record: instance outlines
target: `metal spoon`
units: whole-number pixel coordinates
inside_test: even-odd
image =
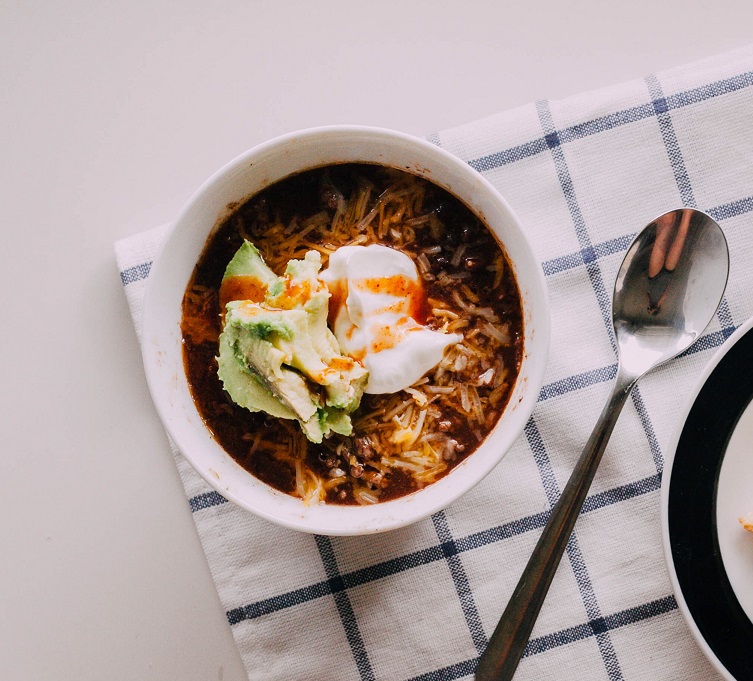
[[[718,224],[706,214],[693,209],[679,209],[661,215],[640,233],[628,250],[617,276],[613,298],[613,323],[618,349],[618,368],[613,391],[560,497],[478,665],[475,674],[476,681],[502,681],[513,677],[613,429],[629,393],[639,378],[658,365],[675,357],[693,344],[714,316],[725,290],[729,271],[729,254],[726,240]]]

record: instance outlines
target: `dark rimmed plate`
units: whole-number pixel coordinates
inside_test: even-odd
[[[752,537],[747,537],[735,518],[726,516],[718,520],[718,497],[720,490],[743,489],[728,477],[741,469],[739,458],[746,455],[750,465],[742,468],[749,471],[753,481],[753,441],[742,451],[739,436],[731,447],[733,436],[743,422],[753,420],[753,410],[746,410],[753,399],[753,320],[748,320],[719,350],[704,372],[689,402],[679,430],[665,466],[662,487],[663,531],[666,557],[678,605],[704,652],[722,674],[731,679],[753,679],[753,623],[749,615],[753,580],[729,579],[728,566],[739,573],[740,562],[751,555],[746,544]],[[746,506],[739,509],[740,515],[753,510],[753,487],[750,487]],[[728,521],[741,541],[729,541]],[[738,459],[733,466],[723,466],[727,456]],[[749,573],[753,576],[753,561]],[[721,529],[718,522],[726,523]]]

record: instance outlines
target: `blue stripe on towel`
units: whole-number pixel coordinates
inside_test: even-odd
[[[581,250],[593,255],[593,247],[584,217],[580,207],[563,148],[557,143],[550,146],[556,173],[569,210],[572,222]],[[577,535],[574,531],[568,543],[566,550],[586,612],[591,620],[601,617],[601,612],[587,567],[579,546]],[[525,430],[551,507],[555,506],[560,494],[544,442],[532,417]],[[612,325],[610,296],[605,285],[598,261],[589,257],[584,263],[597,301],[612,348],[616,351],[616,342]],[[596,640],[609,678],[614,681],[623,679],[621,668],[608,631],[597,633]],[[547,139],[557,138],[555,125],[547,102],[538,102],[537,109],[542,128]]]
[[[349,644],[358,669],[361,681],[374,681],[375,677],[364,642],[359,629],[358,623],[338,567],[332,538],[316,534],[315,541],[328,578],[328,582]]]
[[[472,640],[480,655],[486,647],[488,640],[485,634],[468,579],[456,543],[453,538],[444,511],[439,511],[432,518],[435,530],[440,541],[440,546],[445,557]]]
[[[642,605],[626,609],[608,616],[595,619],[579,625],[533,639],[529,642],[523,656],[528,657],[595,636],[666,614],[677,609],[677,604],[674,597],[670,595]],[[478,659],[471,659],[452,665],[409,679],[408,681],[455,681],[468,676],[474,672]]]
[[[226,613],[230,624],[261,617],[293,606],[365,584],[458,555],[521,535],[527,532],[539,530],[545,525],[549,515],[548,510],[531,515],[460,538],[420,550],[348,573],[344,573],[322,582],[288,592],[231,610]],[[655,475],[650,477],[595,494],[586,499],[583,512],[588,513],[634,498],[658,491],[660,487],[660,476]]]
[[[753,72],[747,72],[711,84],[666,97],[659,95],[650,102],[638,105],[591,120],[558,130],[556,139],[559,146],[573,141],[678,109],[753,86]],[[546,136],[507,149],[498,151],[469,161],[470,165],[481,173],[520,161],[531,156],[548,151],[551,147],[547,143]]]
[[[189,505],[192,512],[195,512],[207,508],[227,503],[227,500],[215,491],[204,493],[193,497],[189,499]]]
[[[131,283],[148,278],[151,268],[153,262],[149,261],[126,269],[120,272],[121,282],[123,286],[125,286]]]

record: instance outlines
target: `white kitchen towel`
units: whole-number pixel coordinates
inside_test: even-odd
[[[488,179],[510,203],[524,225],[546,275],[552,310],[551,355],[539,401],[524,433],[501,464],[475,490],[433,517],[402,530],[361,538],[331,538],[286,531],[233,506],[203,482],[178,452],[174,455],[226,615],[251,680],[468,680],[608,394],[617,365],[611,334],[610,297],[617,268],[634,234],[660,212],[683,206],[700,207],[720,222],[729,242],[732,261],[728,291],[716,317],[692,351],[643,378],[624,409],[516,676],[523,680],[714,679],[718,676],[696,645],[679,612],[665,568],[660,533],[660,485],[664,456],[687,394],[714,351],[753,311],[753,47],[616,86],[559,101],[542,101],[430,136],[431,140],[468,162]],[[164,227],[123,240],[116,247],[120,274],[138,330],[144,285]]]

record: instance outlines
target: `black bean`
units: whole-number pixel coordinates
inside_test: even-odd
[[[357,454],[363,459],[368,460],[375,458],[375,453],[372,446],[371,440],[366,436],[360,436],[355,438],[355,446]]]
[[[432,211],[437,214],[441,218],[446,218],[448,211],[448,206],[444,201],[440,201],[433,207]]]
[[[319,460],[323,465],[329,469],[337,468],[339,464],[338,458],[331,452],[322,450],[318,452],[317,456]]]
[[[458,245],[460,241],[460,233],[455,229],[448,229],[445,235],[444,240],[443,246],[448,245],[452,249]]]
[[[332,188],[327,187],[322,190],[321,199],[323,205],[328,208],[332,210],[336,210],[338,203],[338,193]]]

